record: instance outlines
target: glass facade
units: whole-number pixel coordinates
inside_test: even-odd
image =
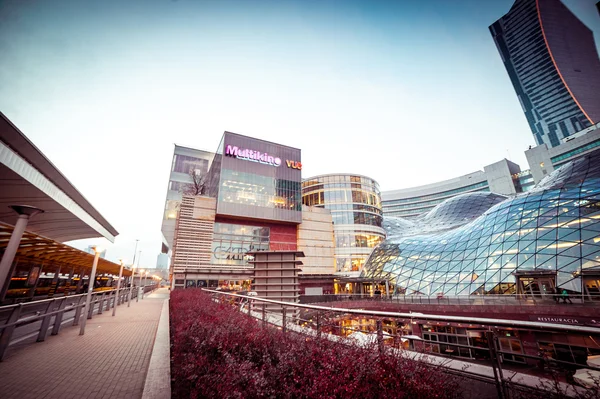
[[[551,160],[554,166],[557,167],[564,163],[564,160],[580,154],[596,147],[600,146],[600,140],[597,140],[585,145],[577,148],[565,153],[558,156],[552,157]]]
[[[461,295],[518,293],[537,295],[549,295],[556,288],[592,295],[587,286],[593,287],[592,281],[600,275],[600,150],[596,150],[561,167],[528,192],[508,198],[489,193],[472,193],[455,197],[439,205],[419,220],[407,221],[397,218],[398,223],[385,221],[390,238],[373,250],[361,277],[389,280],[395,288],[395,294],[418,295]]]
[[[411,218],[423,214],[432,209],[437,205],[443,202],[450,197],[467,192],[489,191],[489,185],[487,181],[477,183],[454,189],[431,194],[413,197],[389,200],[382,201],[383,212],[385,216],[394,216]]]
[[[212,246],[212,256],[211,263],[221,265],[249,266],[246,261],[245,254],[250,251],[269,250],[270,232],[269,227],[264,227],[223,223],[215,223]]]
[[[300,150],[228,132],[225,132],[209,174],[209,195],[217,198],[217,215],[296,223],[300,223],[302,219],[301,206],[301,154]]]
[[[382,220],[381,197],[378,183],[371,178],[355,175],[336,174],[319,176],[306,179],[302,182],[302,200],[305,205],[325,208],[331,210],[334,226],[336,271],[341,273],[352,272],[360,272],[371,250],[385,239],[385,231],[382,227]]]
[[[509,12],[490,26],[490,30],[538,146],[544,143],[551,147],[560,145],[560,140],[593,124],[591,115],[600,115],[600,74],[598,58],[592,33],[558,0],[516,0]]]

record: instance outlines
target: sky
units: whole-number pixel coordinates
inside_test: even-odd
[[[383,191],[428,184],[481,170],[486,165],[507,158],[527,169],[524,151],[535,143],[507,74],[487,27],[509,10],[513,0],[417,0],[411,1],[349,0],[345,1],[311,0],[210,0],[0,0],[0,110],[37,146],[120,233],[113,245],[102,239],[72,242],[78,249],[94,243],[106,246],[108,260],[133,259],[135,240],[139,239],[142,267],[154,267],[161,243],[160,231],[174,143],[214,152],[224,131],[230,131],[302,149],[303,178],[326,173],[357,173],[377,179]],[[600,21],[593,0],[563,0],[566,5],[595,33],[596,42],[600,44]]]

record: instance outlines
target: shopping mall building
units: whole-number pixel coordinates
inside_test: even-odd
[[[163,251],[171,249],[171,266],[173,288],[205,286],[214,288],[251,289],[254,276],[253,258],[246,253],[256,251],[297,251],[303,253],[301,274],[306,282],[301,288],[302,294],[307,288],[316,288],[319,293],[332,291],[334,265],[332,216],[328,210],[306,207],[302,205],[301,150],[229,132],[225,132],[215,154],[176,145],[163,221]]]
[[[446,199],[428,212],[413,219],[386,217],[388,239],[374,250],[361,277],[390,282],[394,295],[450,296],[490,294],[520,294],[551,297],[557,289],[583,296],[584,300],[600,299],[600,177],[600,149],[595,149],[561,166],[528,191],[511,196],[488,192],[469,192]]]

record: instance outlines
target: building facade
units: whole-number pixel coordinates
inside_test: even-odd
[[[236,289],[250,289],[256,276],[251,253],[258,251],[276,251],[306,252],[302,265],[302,274],[310,277],[313,284],[325,290],[323,276],[330,276],[328,284],[333,286],[333,231],[331,213],[325,210],[303,207],[301,193],[301,150],[229,132],[225,132],[206,174],[206,191],[201,195],[180,195],[174,231],[171,271],[174,288],[206,286]]]
[[[504,195],[510,195],[529,190],[533,185],[533,180],[527,170],[523,173],[518,165],[505,159],[498,162],[485,166],[483,171],[478,171],[467,175],[431,184],[416,187],[382,192],[382,204],[383,212],[386,217],[391,216],[412,219],[425,214],[439,204],[450,198],[461,194],[479,192],[492,192]]]
[[[560,146],[550,148],[545,144],[531,148],[525,152],[526,157],[530,168],[529,171],[534,182],[537,183],[550,174],[556,169],[565,164],[587,154],[600,146],[600,122],[571,136],[562,142]]]
[[[491,33],[515,90],[537,145],[545,144],[549,147],[560,146],[560,140],[596,123],[600,122],[600,64],[592,32],[559,0],[516,0],[509,12],[489,27]]]
[[[196,194],[201,185],[205,183],[208,168],[214,156],[214,153],[183,146],[175,145],[171,166],[161,230],[162,236],[162,244],[161,253],[167,254],[172,250],[176,222],[183,194]]]
[[[385,239],[385,231],[382,226],[382,213],[380,192],[378,182],[366,176],[343,174],[328,174],[305,179],[302,183],[302,200],[305,205],[327,209],[331,212],[335,239],[335,273],[349,276],[358,276],[366,260],[373,248]]]
[[[563,165],[530,191],[507,198],[493,193],[468,193],[446,200],[415,222],[408,221],[398,226],[390,224],[388,234],[390,238],[375,249],[363,271],[362,277],[378,281],[389,281],[396,295],[438,295],[519,294],[550,297],[558,289],[580,294],[591,300],[600,299],[600,175],[600,148],[589,153]]]

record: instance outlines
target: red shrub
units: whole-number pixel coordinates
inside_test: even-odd
[[[241,313],[229,305],[216,303],[207,295],[196,289],[175,290],[171,294],[171,313],[173,398],[201,398],[205,397],[234,398],[354,398],[381,398],[386,397],[409,398],[451,398],[460,397],[457,380],[436,367],[390,355],[380,355],[375,347],[368,349],[335,343],[325,339],[318,340],[292,333],[285,334],[274,328],[262,328],[260,322]]]

